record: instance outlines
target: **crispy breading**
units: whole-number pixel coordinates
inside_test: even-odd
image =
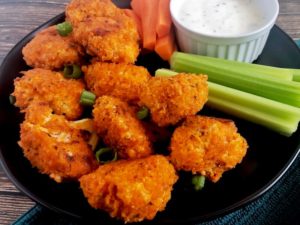
[[[120,63],[134,63],[136,60],[139,53],[139,37],[136,25],[132,18],[128,17],[125,13],[121,12],[121,13],[112,18],[106,17],[100,17],[88,18],[78,23],[74,28],[73,32],[75,40],[83,46],[85,47],[88,54],[98,57],[100,61],[104,61]]]
[[[96,62],[92,64],[87,66],[83,66],[82,69],[85,75],[84,76],[88,88],[99,97],[99,96],[108,95],[112,96],[117,97],[127,102],[135,103],[139,101],[139,97],[141,92],[144,88],[151,76],[147,70],[147,69],[141,66],[137,66],[123,63],[118,64],[114,63]]]
[[[119,158],[129,159],[145,157],[152,154],[152,147],[148,137],[147,138],[146,132],[141,122],[137,119],[133,109],[125,102],[119,99],[113,97],[107,96],[102,96],[96,100],[93,111],[93,115],[95,123],[95,129],[99,136],[103,138],[104,143],[108,146],[113,148],[117,151]]]
[[[136,23],[131,17],[127,16],[124,10],[117,7],[109,0],[73,0],[66,6],[66,19],[72,23],[74,38],[78,43],[85,47],[88,54],[98,57],[100,61],[132,63],[135,62],[139,53],[139,36]]]
[[[111,0],[73,0],[68,3],[68,4],[65,11],[66,16],[66,20],[69,21],[76,26],[78,23],[88,18],[97,17],[113,17],[118,14],[119,14],[121,10],[117,6],[113,4]]]
[[[160,126],[174,125],[187,116],[195,114],[202,109],[208,98],[208,92],[207,77],[206,75],[184,74],[183,73],[172,77],[155,77],[151,78],[147,85],[147,86],[140,96],[141,104],[149,108],[151,113],[152,120]]]
[[[184,121],[183,125],[177,128],[172,136],[170,148],[171,152],[171,161],[176,169],[190,171],[204,175],[214,182],[217,182],[221,177],[224,172],[235,167],[239,163],[241,162],[246,153],[248,146],[246,141],[237,131],[237,129],[233,121],[229,120],[215,118],[202,116],[190,116]]]
[[[47,28],[39,33],[24,47],[22,51],[24,59],[28,65],[35,68],[54,69],[61,69],[64,65],[73,64],[79,64],[84,53],[82,48],[77,44],[75,44],[71,35],[64,37],[60,36],[57,31],[56,26],[52,26]]]
[[[73,128],[64,116],[57,115],[53,114],[52,110],[47,103],[36,102],[32,102],[26,110],[26,115],[25,120],[21,125],[21,129],[20,133],[21,139],[19,143],[26,158],[31,162],[32,166],[37,168],[41,173],[46,174],[59,183],[66,179],[77,179],[83,175],[92,172],[98,166],[92,151],[86,142],[84,132],[78,129]]]
[[[82,113],[83,109],[79,102],[81,93],[84,89],[84,85],[82,81],[71,79],[65,79],[61,73],[55,72],[49,70],[41,69],[33,69],[28,71],[23,72],[24,76],[16,78],[14,82],[15,89],[12,95],[16,97],[16,101],[15,105],[19,107],[23,110],[27,108],[29,104],[33,101],[38,101],[47,102],[57,115],[65,115],[69,119],[76,119],[80,117]]]
[[[80,180],[80,184],[84,194],[87,198],[90,205],[95,208],[107,211],[111,217],[115,217],[123,220],[126,222],[138,222],[145,219],[149,220],[153,219],[158,212],[164,210],[165,207],[171,196],[172,187],[178,178],[173,167],[164,156],[157,155],[156,155],[141,159],[126,161],[122,160],[101,166],[93,173],[83,176]]]

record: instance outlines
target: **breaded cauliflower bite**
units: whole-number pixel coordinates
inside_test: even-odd
[[[37,34],[23,49],[22,51],[24,59],[28,65],[35,68],[54,69],[61,69],[64,65],[73,64],[79,64],[83,55],[83,50],[77,43],[76,45],[71,36],[63,37],[59,35],[57,31],[55,26],[51,26]]]
[[[113,4],[111,0],[72,0],[66,7],[65,13],[66,15],[66,20],[70,22],[75,26],[80,22],[88,18],[95,17],[113,17],[118,14],[119,14],[121,9],[117,8],[117,6]]]
[[[86,174],[91,172],[96,168],[98,163],[96,161],[92,151],[86,142],[84,132],[78,129],[74,129],[64,116],[55,115],[47,103],[37,102],[32,102],[26,110],[26,115],[25,120],[21,125],[21,129],[20,133],[21,139],[19,142],[20,147],[21,147],[26,158],[31,162],[32,166],[37,168],[41,173],[46,174],[59,183],[64,180],[77,179]]]
[[[38,101],[45,102],[49,103],[50,107],[54,110],[55,114],[64,115],[69,119],[73,120],[78,118],[81,116],[83,109],[80,103],[80,95],[84,89],[84,85],[82,81],[71,79],[66,79],[59,73],[48,70],[42,69],[33,69],[22,73],[24,74],[24,76],[16,78],[14,82],[15,89],[12,94],[16,99],[15,105],[23,110],[27,108],[29,104],[33,101]]]
[[[170,148],[171,154],[170,159],[176,169],[180,170],[191,171],[195,173],[201,174],[207,177],[213,182],[217,182],[221,177],[224,172],[235,167],[239,163],[241,162],[246,153],[248,146],[246,141],[237,131],[237,129],[233,121],[229,120],[215,118],[202,116],[190,116],[184,121],[183,125],[177,128],[172,136]]]
[[[150,220],[154,218],[158,211],[163,211],[170,198],[173,185],[178,179],[174,168],[163,155],[154,155],[146,158],[127,161],[122,160],[101,166],[93,173],[83,176],[80,180],[80,185],[90,205],[95,208],[107,211],[111,217],[115,217],[123,220],[126,222],[139,222],[145,219]]]
[[[99,97],[105,95],[113,96],[121,99],[127,102],[134,103],[138,102],[140,94],[145,87],[148,81],[151,77],[147,69],[141,66],[137,66],[129,64],[122,63],[118,64],[114,63],[96,62],[90,65],[82,67],[82,69],[85,75],[84,77],[88,88]]]
[[[154,77],[150,79],[145,89],[141,94],[141,104],[149,108],[151,113],[152,120],[159,126],[163,126],[174,125],[189,115],[194,115],[202,109],[208,98],[208,90],[207,77],[206,75],[184,74],[183,73],[172,77]]]
[[[108,96],[102,96],[96,100],[93,111],[94,122],[96,131],[100,137],[102,137],[104,142],[107,146],[111,147],[117,151],[119,157],[125,159],[129,159],[140,158],[145,157],[152,154],[152,148],[151,143],[142,124],[136,117],[134,110],[125,102],[117,98],[112,97]]]
[[[134,63],[136,60],[139,53],[139,37],[136,25],[132,18],[129,17],[123,12],[118,15],[112,18],[106,17],[102,17],[88,18],[81,22],[77,24],[73,31],[74,35],[74,39],[83,46],[85,47],[88,54],[94,56],[98,57],[100,61],[114,62],[119,63]]]

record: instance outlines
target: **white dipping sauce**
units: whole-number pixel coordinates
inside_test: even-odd
[[[183,5],[179,11],[179,19],[183,25],[192,30],[198,32],[215,35],[233,35],[247,33],[252,31],[258,28],[263,25],[266,21],[266,19],[253,0],[187,0],[183,1]]]

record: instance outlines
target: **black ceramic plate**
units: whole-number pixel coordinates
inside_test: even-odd
[[[292,136],[288,138],[268,130],[262,127],[230,116],[219,112],[206,109],[205,112],[210,115],[234,119],[241,133],[248,141],[250,148],[244,161],[233,170],[226,173],[218,183],[214,184],[208,182],[204,189],[196,194],[189,185],[189,174],[181,174],[180,180],[175,186],[171,199],[164,212],[159,213],[153,221],[143,223],[168,224],[193,223],[212,218],[229,212],[248,203],[265,192],[283,175],[295,158],[299,150],[300,134],[299,130]],[[36,32],[46,27],[57,23],[63,20],[63,15],[59,15],[28,35],[12,49],[3,62],[0,72],[0,154],[2,165],[11,181],[24,193],[37,202],[51,209],[79,218],[92,218],[100,224],[117,224],[122,223],[108,217],[106,213],[94,210],[90,207],[81,192],[77,183],[71,183],[57,184],[46,176],[38,173],[23,156],[21,149],[16,145],[19,138],[19,125],[23,118],[18,109],[9,104],[8,96],[13,90],[13,80],[18,76],[20,71],[28,69],[22,58],[21,52],[22,48],[33,36]],[[274,66],[300,68],[300,53],[293,40],[277,27],[273,27],[269,39],[265,48],[257,63],[270,65]],[[149,54],[141,57],[139,63],[148,67],[152,71],[164,64],[157,56]]]

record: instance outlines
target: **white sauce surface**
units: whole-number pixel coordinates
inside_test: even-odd
[[[194,31],[208,34],[227,35],[232,35],[241,34],[253,31],[258,28],[266,22],[266,19],[261,11],[256,5],[253,0],[187,0],[182,2],[183,3],[181,8],[179,12],[179,20],[188,28]]]

